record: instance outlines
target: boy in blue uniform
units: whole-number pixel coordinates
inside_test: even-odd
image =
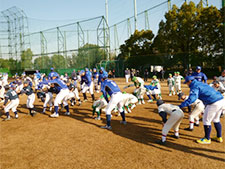
[[[116,83],[114,81],[110,80],[107,79],[108,75],[107,73],[103,73],[102,78],[101,88],[101,92],[102,92],[105,99],[108,103],[108,104],[105,111],[106,113],[106,119],[107,123],[106,126],[102,126],[101,128],[107,129],[111,130],[112,129],[111,124],[111,111],[117,106],[118,109],[121,115],[122,119],[121,123],[125,125],[126,124],[125,115],[123,108],[123,102],[122,102],[124,98],[123,94],[121,93],[120,89]],[[111,97],[110,102],[108,99],[107,94]]]
[[[69,93],[69,90],[67,86],[63,81],[58,78],[58,74],[53,72],[52,77],[53,80],[51,80],[45,81],[40,83],[40,85],[45,84],[50,84],[48,83],[54,84],[55,87],[59,89],[60,87],[60,91],[56,96],[56,97],[54,101],[54,113],[49,117],[55,118],[59,117],[58,109],[59,103],[60,105],[62,101],[64,105],[64,106],[66,110],[65,116],[66,115],[70,115],[69,108],[69,106],[67,102]]]
[[[204,83],[207,83],[207,76],[202,72],[201,71],[201,67],[199,66],[196,67],[196,72],[192,73],[191,77],[192,76],[194,76],[197,81],[203,82],[204,80]]]
[[[83,71],[85,70],[81,70],[80,74],[81,76],[81,85],[83,86],[82,91],[84,99],[84,101],[87,101],[87,98],[86,93],[89,89],[92,99],[93,102],[95,99],[93,91],[93,87],[94,85],[92,79],[92,74],[89,70]]]
[[[220,121],[220,116],[222,112],[223,107],[225,104],[225,100],[224,100],[222,95],[207,84],[198,81],[192,76],[187,76],[185,79],[185,83],[189,86],[190,90],[190,94],[187,100],[184,101],[179,107],[181,108],[186,107],[190,105],[198,99],[202,101],[206,107],[205,108],[203,119],[204,129],[205,133],[205,137],[196,141],[201,144],[210,144],[211,142],[210,136],[211,130],[211,122],[213,121],[215,128],[217,132],[217,136],[213,138],[212,139],[218,142],[222,142],[222,127]]]

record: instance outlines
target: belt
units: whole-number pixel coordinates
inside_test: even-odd
[[[172,112],[176,111],[176,109],[173,109]]]

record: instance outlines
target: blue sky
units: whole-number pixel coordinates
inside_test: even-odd
[[[35,28],[31,27],[31,32],[40,29],[44,29],[76,21],[94,17],[104,15],[105,13],[105,0],[0,0],[0,11],[4,10],[13,6],[17,6],[25,12],[29,19],[30,24],[40,25]],[[133,0],[108,0],[109,8],[109,25],[112,25],[133,15]],[[137,0],[137,11],[140,12],[152,7],[166,0]],[[209,0],[210,5],[214,5],[220,8],[221,6],[221,0]],[[179,5],[183,4],[184,0],[172,0],[172,3]],[[161,20],[163,16],[159,15],[154,15],[155,20]],[[167,6],[165,4],[164,8],[165,12],[167,10]],[[194,2],[199,2],[199,0],[194,0]]]
[[[105,15],[105,0],[0,0],[0,11],[5,10],[13,6],[16,6],[24,11],[28,17],[30,33],[34,32],[38,32],[46,29],[51,28],[62,25],[75,22],[94,17],[99,16]],[[134,16],[133,7],[133,0],[108,0],[109,7],[109,25],[111,26],[121,21],[126,20],[126,18]],[[158,27],[159,22],[164,18],[165,11],[166,13],[168,9],[167,3],[159,7],[152,10],[148,13],[150,30],[151,29],[156,36]],[[114,28],[110,29],[110,37],[111,49],[118,48],[129,36],[127,32],[127,26],[125,22],[117,26],[118,32],[118,44],[115,43],[114,34]],[[163,2],[166,2],[166,0],[137,0],[137,12],[139,13]],[[45,33],[48,43],[48,52],[55,51],[57,50],[56,37],[56,33]],[[40,53],[40,34],[35,34],[34,36],[30,36],[31,46],[33,47],[34,53]],[[68,45],[67,49],[72,49],[77,48],[77,38],[75,33],[68,33],[67,35]],[[139,15],[138,20],[138,29],[144,29],[145,22],[144,15]],[[221,0],[209,0],[209,5],[217,6],[217,8],[221,8]],[[183,4],[184,0],[171,0],[172,4],[176,4],[178,7]],[[96,35],[91,36],[87,35],[94,44],[96,44]],[[85,29],[91,28],[94,23],[89,23],[89,26],[87,23]],[[135,23],[131,22],[131,34],[134,30],[134,24]],[[201,0],[193,0],[196,4]],[[73,27],[69,28],[74,30],[74,27]]]

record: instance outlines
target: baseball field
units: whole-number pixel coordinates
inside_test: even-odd
[[[171,138],[172,130],[167,137],[167,145],[160,145],[155,142],[161,138],[161,133],[162,125],[160,116],[158,114],[155,102],[137,106],[130,114],[126,114],[127,125],[120,125],[121,117],[113,113],[112,122],[112,130],[101,129],[100,126],[105,125],[105,115],[102,113],[102,120],[98,121],[92,118],[91,98],[88,94],[89,101],[79,106],[70,107],[71,116],[63,116],[64,110],[62,110],[59,118],[53,119],[47,116],[51,113],[47,111],[47,115],[38,114],[34,117],[29,116],[26,107],[26,96],[20,96],[20,104],[18,108],[19,115],[19,119],[12,119],[9,121],[0,121],[0,168],[3,169],[97,169],[187,169],[219,169],[225,168],[225,142],[221,143],[213,142],[209,145],[201,145],[196,143],[196,139],[202,138],[204,135],[202,121],[199,127],[195,127],[193,132],[183,130],[189,125],[187,111],[180,127],[180,139]],[[162,82],[162,97],[165,102],[177,105],[181,102],[175,96],[168,97],[168,88],[165,82]],[[41,112],[43,103],[39,101],[36,96],[35,106],[36,112]],[[121,89],[126,85],[125,80],[121,78],[115,80]],[[225,139],[225,118],[221,118],[223,129],[223,139]],[[189,90],[186,85],[183,85],[183,91],[187,94]],[[127,88],[126,92],[132,92],[134,88]],[[215,136],[215,130],[213,126],[211,136]],[[6,118],[3,113],[0,118]],[[101,95],[96,93],[96,98]]]

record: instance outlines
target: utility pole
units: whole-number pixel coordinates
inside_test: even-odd
[[[105,13],[106,21],[107,25],[109,25],[108,20],[108,0],[105,0]]]
[[[224,35],[223,39],[224,37],[223,48],[223,52],[224,62],[224,66],[223,64],[225,70],[225,22],[223,19],[223,31]],[[222,7],[225,13],[225,0],[222,0]]]
[[[135,32],[137,29],[137,13],[136,0],[134,0],[134,22],[135,26],[134,24],[135,28]]]

